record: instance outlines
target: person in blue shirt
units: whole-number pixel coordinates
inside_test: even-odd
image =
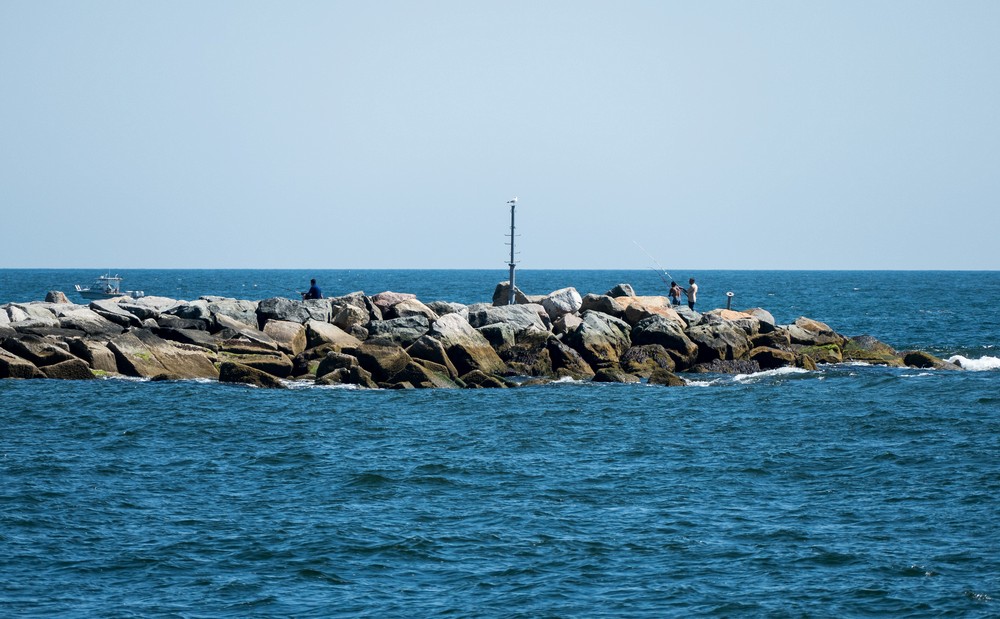
[[[303,300],[314,299],[323,299],[322,293],[320,289],[316,284],[316,280],[312,278],[310,282],[311,286],[307,292],[301,293]]]

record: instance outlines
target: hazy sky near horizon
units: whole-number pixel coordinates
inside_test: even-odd
[[[65,2],[0,0],[0,267],[189,268],[507,268],[508,199],[517,195],[519,268],[647,268],[644,246],[666,269],[1000,269],[1000,35],[1000,1],[672,2],[523,1],[329,2]]]

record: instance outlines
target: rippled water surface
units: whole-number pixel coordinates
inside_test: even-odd
[[[567,383],[494,391],[368,391],[337,388],[302,388],[276,392],[206,382],[70,381],[0,381],[0,611],[9,616],[357,616],[390,617],[445,616],[995,616],[1000,614],[1000,371],[950,372],[844,365],[743,376],[698,375],[688,388]],[[756,281],[786,278],[772,289],[761,284],[759,302],[785,321],[806,313],[850,334],[869,332],[900,347],[915,344],[980,360],[996,357],[998,312],[974,295],[928,304],[920,293],[886,305],[886,293],[938,274],[812,274],[756,274],[720,273],[721,287],[704,274],[707,289],[756,290]],[[997,274],[962,274],[987,286],[997,286]],[[808,293],[836,289],[824,306]],[[929,328],[931,322],[960,325],[950,330]],[[406,290],[393,284],[363,288]]]

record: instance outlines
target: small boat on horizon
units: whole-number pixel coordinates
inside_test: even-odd
[[[112,276],[109,271],[106,275],[98,276],[90,286],[75,285],[76,292],[86,299],[106,299],[124,296],[135,298],[139,298],[144,296],[144,291],[120,291],[122,279],[118,274]]]

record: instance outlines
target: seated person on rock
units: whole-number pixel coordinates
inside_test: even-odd
[[[311,286],[307,292],[301,293],[303,300],[316,299],[323,299],[322,293],[320,289],[316,284],[316,280],[312,278],[310,282]]]

